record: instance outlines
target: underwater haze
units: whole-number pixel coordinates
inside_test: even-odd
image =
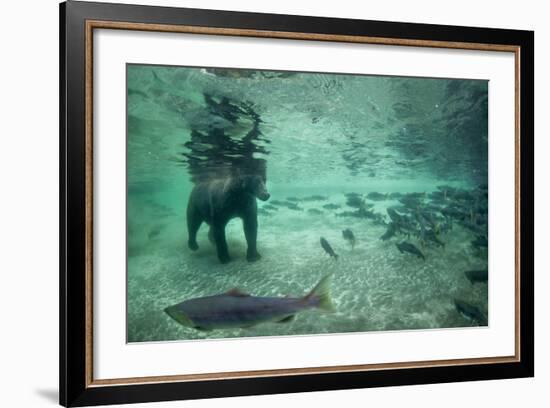
[[[479,80],[419,78],[127,64],[127,342],[162,341],[465,327],[488,325],[488,82]],[[224,229],[230,261],[219,258],[219,248],[208,238],[209,226],[204,222],[198,231],[196,251],[189,242],[187,206],[194,188],[212,195],[196,205],[205,207],[242,177],[253,176],[264,182],[268,196],[249,190],[257,204],[257,250],[261,258],[250,257],[241,219],[233,218]],[[330,297],[330,309],[307,294],[327,275],[327,286],[323,292],[323,302]],[[268,316],[259,308],[268,302],[277,313]],[[204,210],[205,216],[219,210],[213,204]],[[288,304],[294,298],[299,306],[290,311]],[[165,311],[176,305],[179,315]],[[241,307],[249,308],[245,319]],[[256,210],[248,206],[247,215]]]

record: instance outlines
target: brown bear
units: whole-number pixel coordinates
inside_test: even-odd
[[[225,227],[231,219],[238,217],[242,219],[244,232],[247,243],[247,260],[251,262],[262,258],[257,250],[257,207],[256,198],[266,202],[270,196],[266,189],[264,179],[258,175],[239,175],[222,179],[201,182],[194,187],[190,195],[187,208],[188,245],[191,250],[197,250],[196,234],[203,221],[210,225],[209,238],[216,246],[218,258],[221,263],[226,263],[230,261],[225,235]]]

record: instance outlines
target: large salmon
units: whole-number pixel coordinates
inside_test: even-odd
[[[295,314],[301,311],[312,308],[318,308],[329,311],[333,310],[329,289],[330,274],[319,281],[310,293],[303,297],[298,298],[284,297],[258,297],[233,289],[225,293],[212,296],[190,299],[169,307],[163,310],[172,318],[182,325],[200,330],[207,330],[227,328],[242,328],[249,327],[266,322],[284,322],[292,320]]]

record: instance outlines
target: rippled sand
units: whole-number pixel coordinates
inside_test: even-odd
[[[386,229],[368,220],[336,217],[335,213],[349,208],[329,211],[321,207],[328,202],[343,203],[343,195],[333,195],[326,201],[299,203],[305,211],[296,211],[281,207],[267,215],[260,215],[258,246],[263,259],[249,264],[245,258],[246,246],[240,220],[232,220],[227,228],[228,242],[233,261],[226,265],[219,264],[213,247],[207,239],[207,226],[203,225],[199,233],[199,249],[196,253],[187,249],[184,210],[160,217],[153,217],[133,232],[128,263],[128,338],[130,342],[261,336],[274,336],[390,330],[430,329],[472,326],[478,324],[465,318],[456,311],[453,298],[461,298],[475,305],[487,315],[487,284],[471,284],[464,275],[465,270],[486,268],[486,253],[478,253],[469,245],[473,235],[458,225],[441,239],[447,244],[444,248],[428,247],[422,249],[426,257],[426,262],[409,254],[401,254],[394,245],[403,238],[397,237],[385,242],[379,239]],[[310,310],[299,313],[294,321],[287,323],[267,323],[244,329],[201,331],[181,326],[162,311],[165,307],[187,299],[221,293],[236,287],[256,296],[301,296],[309,292],[316,283],[328,273],[332,273],[331,293],[336,309],[334,313]],[[325,237],[339,256],[337,262],[324,252],[319,243],[320,236]],[[358,240],[354,249],[343,239],[341,230],[351,228]],[[322,209],[322,214],[307,213],[308,208]],[[389,203],[376,203],[376,209],[384,209]]]

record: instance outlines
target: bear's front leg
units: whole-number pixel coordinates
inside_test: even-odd
[[[201,216],[192,206],[188,206],[187,213],[188,240],[188,246],[191,250],[195,251],[199,248],[196,239],[197,232],[199,229],[203,221]]]
[[[247,244],[247,259],[250,263],[261,259],[261,256],[257,250],[257,231],[258,227],[257,218],[256,214],[243,217],[243,227]]]
[[[214,226],[214,224],[211,228],[214,241],[217,249],[217,253],[219,261],[223,264],[229,262],[231,259],[229,255],[226,241],[225,232],[225,225]]]

